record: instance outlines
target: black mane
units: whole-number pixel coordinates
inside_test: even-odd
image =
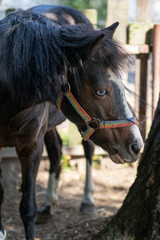
[[[46,100],[46,96],[48,96],[48,101],[52,99],[56,92],[59,92],[62,85],[65,66],[70,67],[76,67],[80,60],[85,59],[87,52],[91,47],[97,37],[101,35],[101,31],[96,31],[91,28],[90,25],[78,25],[63,27],[55,25],[45,17],[41,15],[24,11],[20,11],[10,14],[0,22],[0,69],[1,73],[0,82],[0,87],[4,86],[10,88],[13,99],[16,97],[17,101],[21,101],[23,106],[35,104],[37,97],[41,101]],[[105,36],[103,46],[95,53],[95,57],[104,64],[112,69],[116,74],[125,66],[126,55],[118,44],[113,40]]]

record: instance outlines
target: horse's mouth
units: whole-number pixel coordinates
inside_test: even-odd
[[[110,155],[109,154],[110,159],[115,163],[118,164],[122,164],[126,163],[126,160],[122,159],[121,156],[117,153],[118,154]]]
[[[137,160],[137,158],[133,158],[132,156],[129,156],[129,154],[125,154],[125,151],[124,153],[113,147],[112,147],[109,149],[107,149],[106,145],[103,145],[103,149],[107,151],[110,159],[115,163],[117,164],[132,163],[136,162]]]
[[[118,164],[130,163],[133,162],[133,161],[126,159],[120,156],[120,155],[116,149],[112,149],[112,153],[109,154],[110,159],[115,163]]]

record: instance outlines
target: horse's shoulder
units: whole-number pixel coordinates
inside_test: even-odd
[[[8,130],[10,131],[22,133],[23,132],[30,133],[30,131],[36,131],[36,130],[44,125],[44,123],[48,122],[48,111],[49,103],[47,102],[43,103],[41,103],[29,108],[25,109],[21,111],[16,114],[11,118],[10,119],[8,123]]]

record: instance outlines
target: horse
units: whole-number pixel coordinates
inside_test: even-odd
[[[51,214],[51,206],[57,203],[58,199],[57,193],[57,189],[61,166],[60,168],[60,164],[62,149],[61,151],[62,145],[62,141],[57,131],[53,128],[50,132],[45,134],[45,138],[44,139],[49,157],[50,165],[48,182],[43,204],[38,210],[38,217],[36,222],[39,223],[44,222]],[[41,14],[45,16],[55,23],[62,26],[69,25],[80,24],[84,23],[90,25],[91,29],[93,27],[91,23],[82,12],[70,7],[61,5],[39,5],[28,9],[28,11]],[[94,187],[91,175],[92,169],[91,170],[92,164],[92,159],[94,152],[95,147],[92,141],[86,141],[82,140],[82,144],[86,160],[86,177],[84,190],[84,194],[80,209],[80,213],[91,214],[94,212],[94,204],[93,195]],[[59,109],[56,113],[58,114]]]
[[[0,103],[0,147],[15,146],[22,170],[22,184],[21,186],[22,196],[20,204],[20,213],[24,226],[26,240],[34,240],[34,226],[37,214],[37,210],[35,196],[35,187],[36,177],[42,153],[44,137],[49,127],[49,104],[52,103],[54,107],[57,106],[63,113],[61,117],[63,121],[63,114],[76,125],[84,140],[90,139],[95,143],[107,151],[112,161],[119,163],[132,162],[136,161],[143,143],[137,124],[137,119],[133,116],[127,103],[125,97],[123,85],[121,79],[121,72],[126,66],[128,62],[126,53],[120,45],[112,37],[115,30],[118,24],[116,23],[107,28],[100,30],[91,29],[87,24],[80,24],[65,26],[59,26],[40,14],[34,13],[27,11],[19,11],[8,14],[5,18],[0,21]],[[2,222],[1,210],[0,213],[0,229],[1,239],[5,239],[6,234]],[[0,211],[2,206],[4,189],[0,183]],[[55,116],[53,116],[53,120],[57,121]]]

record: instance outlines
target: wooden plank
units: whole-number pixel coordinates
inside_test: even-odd
[[[129,54],[133,55],[142,54],[148,54],[150,51],[150,46],[146,44],[142,45],[131,45],[127,44],[125,45],[124,46],[124,47],[128,53]]]
[[[112,24],[117,21],[120,23],[120,24],[117,29],[115,33],[115,37],[120,41],[123,43],[126,43],[127,39],[126,33],[127,31],[128,22],[129,16],[128,18],[129,1],[127,0],[108,0],[107,3],[107,12],[106,25],[108,26]]]
[[[71,157],[75,157],[82,156],[84,157],[84,151],[82,145],[76,145],[71,147],[65,146],[63,146],[62,149],[62,153],[65,155],[71,155]],[[6,148],[3,148],[2,151],[2,158],[5,159],[17,159],[17,155],[14,147],[10,147]],[[95,149],[95,154],[97,155],[101,155],[106,156],[107,154],[108,153],[101,148],[96,146]],[[43,152],[42,158],[48,158],[48,156],[47,152],[46,147],[44,147]],[[0,153],[1,155],[1,151]]]
[[[154,25],[151,23],[143,23],[135,22],[137,23],[133,23],[129,24],[128,37],[128,43],[131,44],[137,45],[140,44],[147,44],[152,45],[153,43],[153,31]]]

